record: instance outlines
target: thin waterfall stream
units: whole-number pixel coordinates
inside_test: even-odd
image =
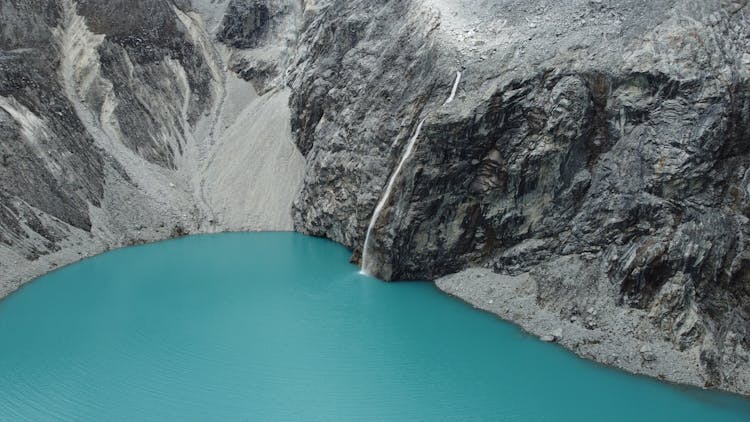
[[[463,74],[459,71],[457,74],[456,79],[452,88],[451,94],[444,104],[446,104],[450,103],[454,100],[462,75]]]
[[[396,169],[391,176],[388,183],[384,194],[376,207],[370,222],[368,228],[363,249],[362,264],[362,273],[366,275],[372,275],[370,271],[369,250],[372,242],[371,237],[376,223],[383,209],[390,198],[393,187],[404,165],[413,153],[415,145],[426,117],[418,123],[414,134],[408,143],[405,151]]]
[[[387,184],[383,195],[377,205],[374,211],[367,229],[365,240],[363,247],[361,266],[361,273],[365,275],[373,275],[372,266],[370,249],[372,246],[372,236],[377,222],[383,210],[390,199],[394,185],[405,164],[413,154],[415,146],[426,118],[426,117],[419,122],[413,135],[410,139],[398,165],[392,174]],[[457,75],[451,91],[450,95],[443,105],[448,104],[454,100],[462,76],[461,72],[457,72]]]

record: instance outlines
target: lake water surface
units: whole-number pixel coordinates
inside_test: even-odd
[[[349,250],[328,241],[287,232],[201,236],[114,251],[50,273],[0,303],[0,419],[11,421],[114,421],[257,420],[382,421],[391,420],[454,421],[750,421],[750,401],[734,396],[669,385],[615,371],[580,359],[553,344],[543,343],[510,325],[439,292],[432,284],[419,282],[388,284],[358,274],[358,268],[348,263]]]

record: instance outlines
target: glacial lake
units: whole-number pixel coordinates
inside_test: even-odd
[[[404,421],[750,421],[750,401],[736,396],[670,385],[609,369],[578,358],[554,344],[543,343],[516,327],[443,294],[429,282],[386,283],[358,274],[358,268],[348,262],[350,251],[329,241],[286,232],[199,236],[114,251],[50,273],[0,302],[0,421],[236,421]]]

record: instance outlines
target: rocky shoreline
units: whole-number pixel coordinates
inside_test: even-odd
[[[0,263],[3,263],[0,279],[0,301],[11,295],[22,287],[47,274],[56,270],[103,253],[121,248],[167,240],[175,238],[174,227],[165,228],[159,229],[141,229],[136,238],[113,243],[101,239],[84,232],[72,234],[61,246],[60,250],[43,255],[33,260],[29,260],[6,248],[0,248]],[[210,232],[195,232],[194,234],[202,234]]]
[[[538,337],[543,341],[555,342],[583,358],[632,373],[656,378],[663,381],[705,388],[715,388],[750,397],[750,366],[740,366],[737,375],[738,382],[734,385],[715,386],[707,382],[701,365],[698,348],[679,350],[671,343],[662,339],[657,325],[653,324],[647,312],[630,308],[619,307],[605,301],[592,302],[587,308],[581,309],[578,316],[566,317],[539,304],[537,284],[529,273],[514,275],[499,274],[487,269],[473,268],[435,280],[435,284],[441,290],[466,302],[479,310],[488,312],[517,325],[527,332]]]

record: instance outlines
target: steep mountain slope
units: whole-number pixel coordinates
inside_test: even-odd
[[[441,288],[557,341],[584,356],[635,372],[750,394],[750,264],[748,249],[750,142],[750,15],[745,1],[517,0],[222,0],[115,2],[100,0],[0,0],[4,25],[0,30],[0,281],[4,293],[48,269],[111,247],[191,232],[293,228],[337,241],[353,249],[356,262],[367,248],[368,270],[385,279],[437,279]]]
[[[292,230],[290,206],[300,184],[305,161],[290,139],[288,91],[275,74],[257,78],[245,71],[244,80],[229,68],[248,69],[256,63],[257,48],[233,48],[218,41],[216,34],[226,29],[236,17],[224,16],[229,2],[106,1],[102,0],[0,1],[3,22],[0,52],[0,125],[2,156],[0,196],[0,291],[7,293],[36,274],[112,247],[167,238],[185,233],[230,230]],[[277,24],[262,38],[270,47],[261,52],[265,58],[281,64],[285,55],[290,55],[298,11],[292,7],[276,17]]]

